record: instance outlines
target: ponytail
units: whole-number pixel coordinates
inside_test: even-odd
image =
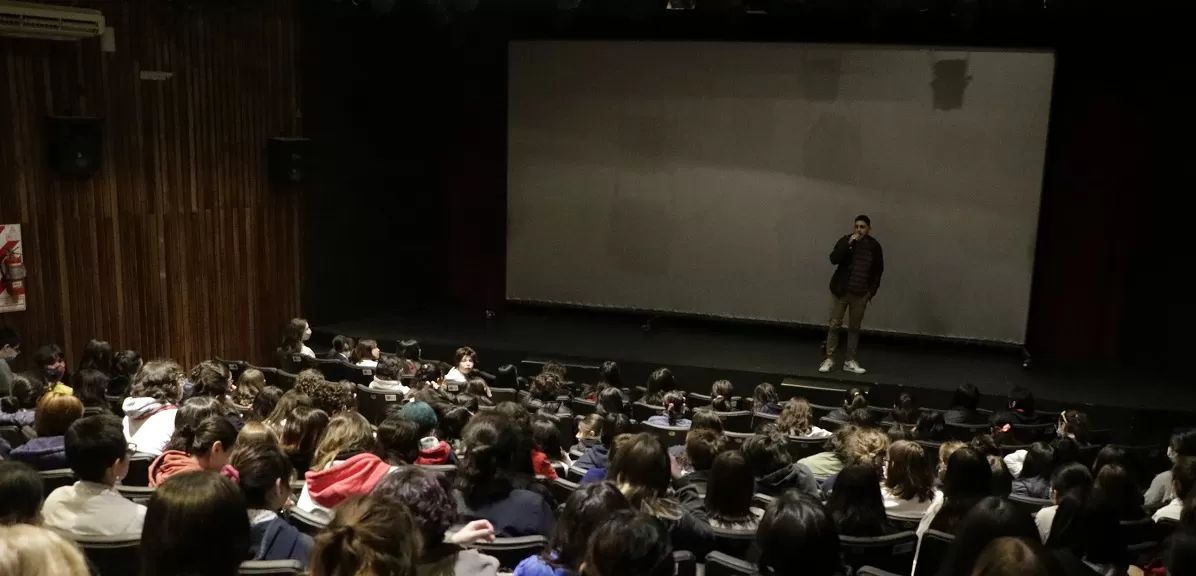
[[[290,460],[276,444],[260,442],[238,445],[232,452],[228,464],[222,468],[221,473],[234,481],[244,494],[247,506],[252,509],[269,509],[269,493],[279,481],[289,485],[294,473],[294,467]]]
[[[335,516],[327,528],[316,537],[310,565],[311,574],[388,574],[396,576],[415,576],[417,569],[417,562],[423,551],[423,541],[420,528],[405,505],[393,499],[371,494],[353,497],[337,506]]]
[[[216,443],[220,442],[224,450],[230,450],[234,447],[237,436],[237,430],[226,417],[217,415],[208,417],[196,425],[185,423],[176,429],[168,445],[168,449],[183,451],[190,455],[206,455]]]
[[[663,414],[666,416],[669,426],[675,426],[677,420],[684,417],[686,410],[685,397],[683,393],[676,391],[671,391],[666,393],[663,399],[665,406]]]

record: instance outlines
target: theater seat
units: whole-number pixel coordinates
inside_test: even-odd
[[[787,448],[793,462],[825,451],[828,438],[804,438],[789,436],[787,439]]]
[[[974,438],[979,435],[987,433],[990,429],[990,425],[986,423],[978,424],[968,424],[946,423],[946,429],[948,434],[952,439],[965,442],[969,442]]]
[[[696,576],[697,570],[697,565],[695,556],[691,552],[685,551],[676,551],[673,553],[675,565],[675,576]]]
[[[345,371],[346,380],[362,386],[367,386],[374,380],[374,368],[352,365],[346,363],[343,367]]]
[[[656,424],[645,421],[640,422],[641,431],[651,434],[656,437],[667,447],[684,445],[689,428],[669,426]]]
[[[53,490],[59,487],[72,485],[76,481],[74,472],[70,469],[57,469],[53,470],[39,471],[43,485],[44,495],[48,496]]]
[[[540,553],[548,544],[548,538],[538,535],[531,536],[498,538],[489,543],[480,542],[474,545],[478,550],[499,560],[500,571],[512,571],[523,560],[530,556]]]
[[[316,516],[302,510],[297,507],[293,507],[288,511],[287,516],[289,522],[303,533],[314,536],[325,529],[330,521],[318,516]]]
[[[758,552],[754,546],[757,531],[754,527],[749,529],[731,529],[712,527],[711,528],[714,537],[713,550],[724,553],[736,558],[752,560],[758,557]]]
[[[638,422],[643,422],[653,416],[663,413],[665,408],[662,406],[655,406],[640,402],[634,402],[631,407],[631,415],[632,419]]]
[[[384,420],[387,407],[392,404],[400,404],[403,399],[403,394],[397,391],[386,391],[373,389],[358,384],[355,388],[357,407],[358,412],[371,423],[377,425]]]
[[[140,572],[140,556],[139,552],[140,536],[83,536],[60,532],[64,537],[77,543],[83,551],[91,565],[96,569],[96,573],[104,575],[112,575],[136,574]]]
[[[744,560],[730,556],[720,552],[712,552],[706,555],[705,564],[705,576],[754,576],[758,574],[754,565]]]
[[[121,481],[122,484],[128,486],[148,486],[148,469],[150,465],[156,457],[155,455],[141,452],[136,452],[130,457],[128,474]]]
[[[901,576],[908,573],[908,570],[900,574],[896,573],[890,572],[869,566],[866,566],[856,571],[856,576]]]
[[[954,539],[952,535],[931,529],[922,536],[920,547],[917,553],[918,561],[914,576],[934,576],[938,573],[940,565],[945,561]]]
[[[344,368],[346,364],[343,360],[335,359],[323,359],[317,358],[305,357],[305,366],[311,367],[323,374],[324,379],[330,381],[340,381],[347,380],[347,372]]]
[[[146,504],[156,489],[145,486],[127,486],[122,484],[117,487],[118,492],[127,499],[140,504]]]
[[[238,576],[296,576],[304,574],[304,568],[300,561],[291,559],[285,560],[256,560],[243,562],[238,570]]]
[[[20,427],[13,425],[4,425],[0,427],[0,439],[2,439],[6,442],[13,448],[19,447],[25,443],[26,439],[21,432]]]
[[[548,485],[553,496],[558,504],[563,504],[579,486],[577,483],[558,476],[558,478],[551,481]]]
[[[1052,505],[1051,500],[1026,497],[1012,494],[1006,498],[1018,508],[1029,515],[1033,516],[1041,509]]]
[[[901,574],[908,574],[912,566],[918,542],[917,534],[913,530],[879,537],[862,537],[840,536],[840,541],[845,562],[856,569],[866,566],[870,566]]]

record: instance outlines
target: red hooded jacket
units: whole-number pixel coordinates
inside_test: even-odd
[[[340,463],[319,471],[308,471],[305,476],[309,494],[313,502],[327,508],[333,508],[351,496],[367,493],[391,470],[391,466],[375,455],[366,453],[356,455]]]

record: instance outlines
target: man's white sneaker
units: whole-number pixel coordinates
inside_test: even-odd
[[[821,364],[819,368],[819,373],[827,373],[831,371],[834,367],[834,360],[830,358],[826,358]]]
[[[849,360],[843,365],[843,370],[856,374],[863,374],[868,371],[862,367],[854,360]]]

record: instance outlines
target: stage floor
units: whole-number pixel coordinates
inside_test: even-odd
[[[778,385],[784,377],[800,377],[806,380],[923,389],[939,401],[964,382],[972,382],[986,395],[985,406],[997,408],[1011,386],[1025,386],[1050,405],[1087,406],[1138,411],[1187,411],[1196,406],[1196,386],[1092,367],[1022,367],[1023,355],[1016,349],[863,334],[858,359],[869,372],[859,376],[838,370],[826,375],[817,373],[823,332],[807,329],[666,317],[654,320],[650,331],[642,330],[646,316],[605,312],[518,307],[490,319],[439,314],[392,316],[315,326],[317,342],[329,340],[333,334],[375,338],[385,351],[394,351],[396,341],[409,337],[421,341],[426,356],[448,360],[456,346],[469,345],[480,351],[482,368],[492,370],[501,363],[516,363],[532,356],[595,363],[610,359],[620,362],[628,385],[639,385],[649,370],[660,365],[684,371],[703,381],[683,382],[684,388],[704,392],[715,377],[726,377],[736,383],[737,394],[750,394],[751,387],[764,379]]]

